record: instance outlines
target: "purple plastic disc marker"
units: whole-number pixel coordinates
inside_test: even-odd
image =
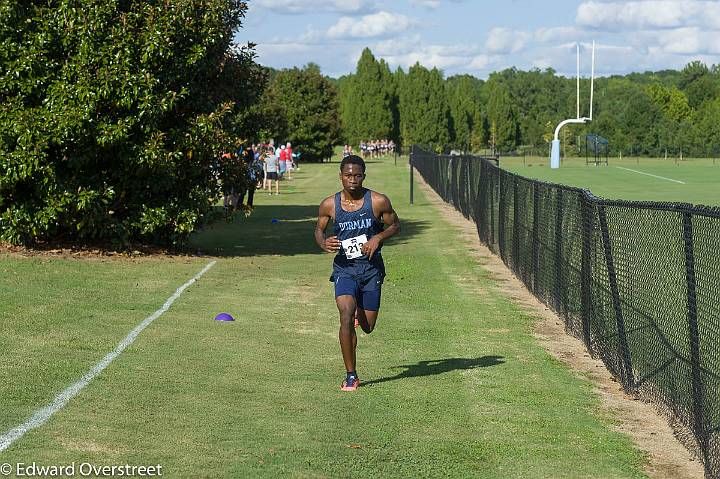
[[[228,313],[219,313],[214,319],[217,321],[234,321],[234,320],[233,316]]]

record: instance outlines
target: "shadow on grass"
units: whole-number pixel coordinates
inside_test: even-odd
[[[484,367],[488,367],[502,364],[505,362],[502,356],[484,356],[477,358],[453,358],[438,360],[421,361],[415,364],[396,366],[392,369],[406,368],[395,376],[388,377],[384,377],[363,383],[364,387],[389,381],[399,380],[407,378],[425,376],[431,376],[457,370],[467,370]]]
[[[191,249],[205,255],[233,257],[267,255],[291,256],[301,254],[326,254],[315,244],[314,231],[318,213],[318,205],[258,205],[250,216],[246,218],[238,214],[229,221],[217,221],[191,237],[188,244]],[[387,246],[406,243],[429,226],[429,222],[405,220],[401,220],[401,231],[398,236],[389,240]],[[325,232],[331,234],[332,224]]]

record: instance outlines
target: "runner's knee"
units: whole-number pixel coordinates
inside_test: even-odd
[[[352,326],[354,322],[354,316],[356,308],[354,302],[347,301],[349,302],[338,302],[337,306],[340,314],[341,325],[348,325]]]

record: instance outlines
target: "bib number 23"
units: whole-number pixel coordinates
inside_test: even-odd
[[[363,256],[361,249],[363,245],[367,242],[367,236],[363,234],[358,236],[341,241],[342,247],[345,253],[346,258],[350,259],[354,259]]]

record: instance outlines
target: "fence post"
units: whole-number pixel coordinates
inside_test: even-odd
[[[506,214],[506,202],[503,185],[506,174],[499,169],[497,173],[498,183],[498,228],[498,236],[499,254],[504,263],[507,264],[508,262],[505,251],[505,236]]]
[[[683,212],[683,234],[686,266],[687,300],[689,328],[691,375],[693,419],[693,432],[699,443],[702,457],[706,459],[707,445],[707,435],[704,421],[702,391],[702,381],[700,361],[700,345],[697,315],[696,292],[696,284],[694,260],[694,251],[692,223],[692,215],[688,212]]]
[[[475,202],[473,213],[473,220],[475,223],[482,242],[485,243],[492,251],[492,247],[490,243],[487,225],[489,215],[488,206],[493,203],[486,198],[487,187],[488,189],[487,179],[485,176],[485,165],[484,160],[480,160],[480,173],[477,179]]]
[[[513,224],[512,267],[525,283],[525,278],[523,278],[520,272],[519,255],[520,230],[519,223],[519,216],[518,199],[519,195],[518,191],[519,187],[517,177],[513,176],[512,178],[513,182]]]
[[[621,371],[621,379],[625,390],[629,392],[633,390],[635,386],[634,375],[632,368],[632,363],[629,349],[627,341],[627,337],[617,284],[617,280],[612,253],[605,209],[604,205],[600,204],[598,207],[599,218],[602,240],[613,305],[616,321],[620,353],[623,364]]]
[[[540,192],[539,190],[540,186],[537,182],[533,182],[533,221],[532,244],[532,289],[534,294],[538,295],[539,283],[539,251],[539,202]]]
[[[496,239],[495,232],[495,205],[498,200],[496,193],[498,189],[498,183],[499,177],[495,174],[489,173],[491,169],[487,160],[483,160],[483,174],[482,179],[487,188],[489,197],[487,201],[486,212],[489,218],[488,233],[488,244],[495,243]]]
[[[582,247],[581,270],[581,293],[583,340],[588,351],[593,355],[591,337],[590,321],[592,313],[592,272],[591,253],[593,238],[593,204],[586,192],[582,192],[580,204],[582,223]]]
[[[566,285],[564,284],[563,273],[562,241],[563,235],[562,227],[563,219],[562,213],[563,211],[563,190],[559,188],[555,189],[556,194],[555,223],[555,256],[554,260],[555,268],[555,287],[554,296],[556,300],[555,305],[556,310],[565,318],[567,310],[565,303],[566,296],[564,293]]]
[[[410,205],[414,204],[413,178],[414,170],[413,158],[415,153],[415,145],[412,145],[411,147],[409,159],[410,171]]]

